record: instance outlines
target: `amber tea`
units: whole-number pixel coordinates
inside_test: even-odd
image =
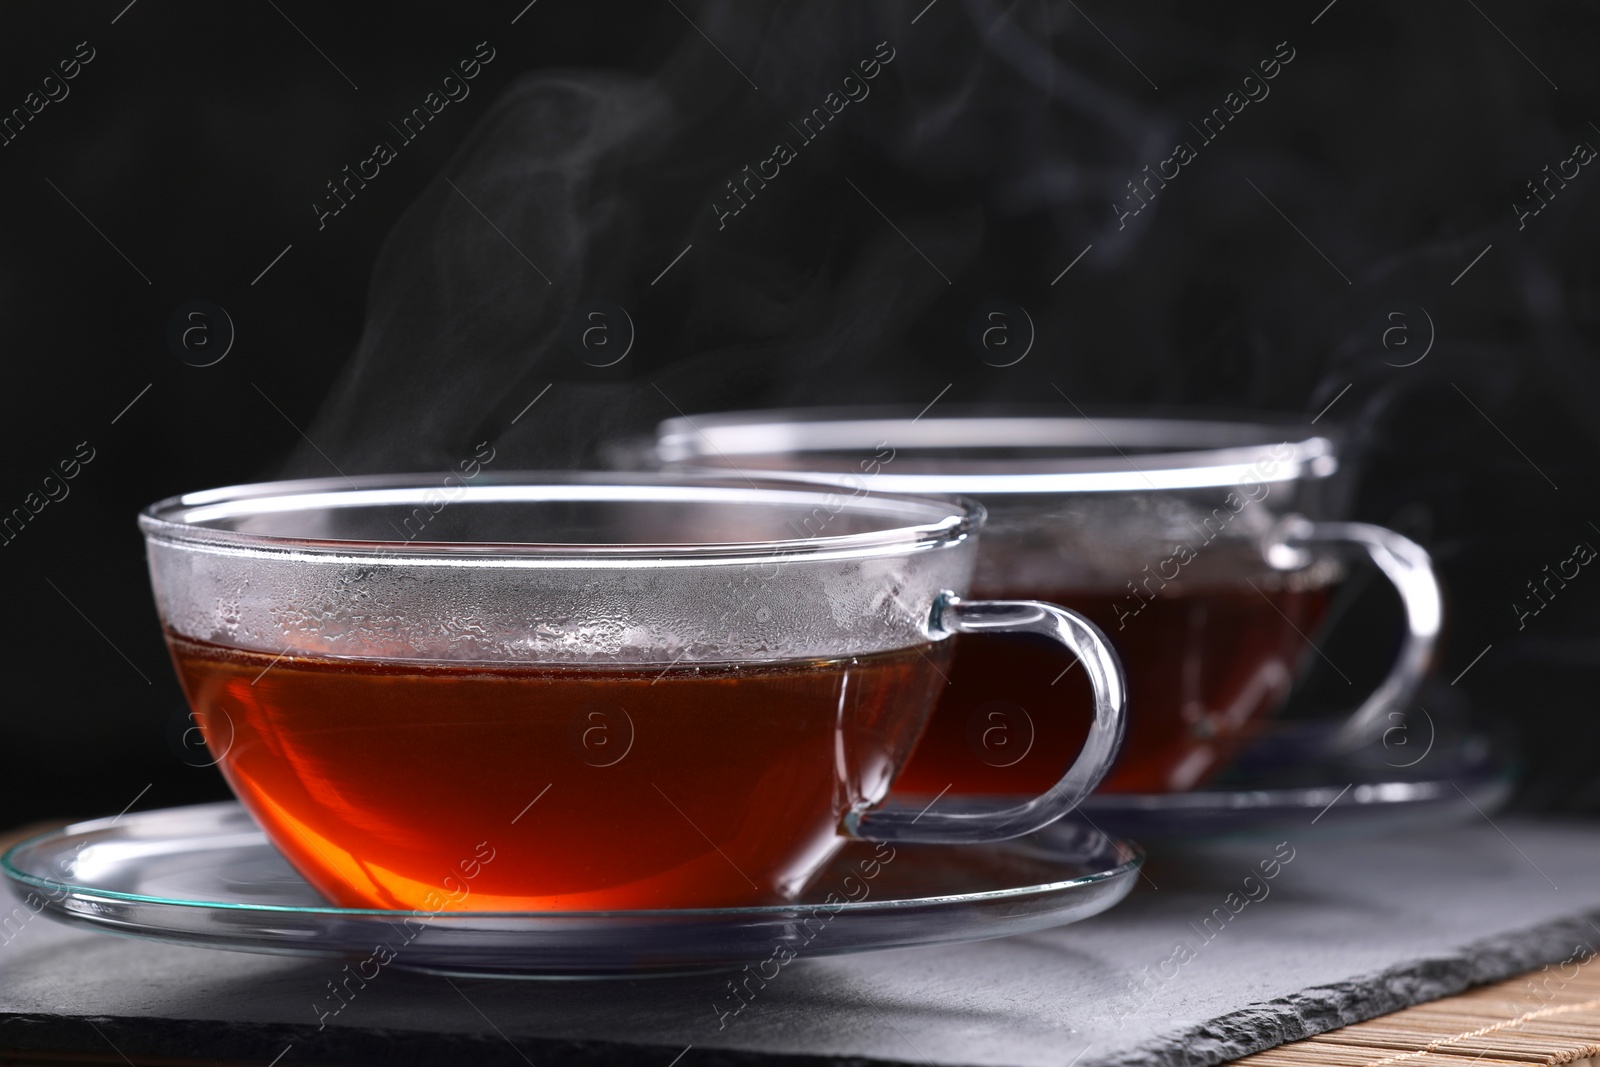
[[[1232,585],[1157,594],[1130,617],[1126,595],[1060,590],[1034,595],[1075,610],[1100,626],[1117,649],[1128,681],[1129,717],[1121,754],[1100,788],[1110,792],[1166,792],[1193,789],[1218,772],[1250,736],[1251,728],[1277,708],[1287,694],[1327,605],[1329,586],[1257,585]],[[1082,745],[1089,719],[1089,697],[1071,656],[1048,644],[969,634],[958,637],[949,682],[898,785],[908,792],[967,794],[1033,793],[1050,787]]]
[[[248,653],[169,634],[169,644],[187,697],[231,787],[294,865],[329,899],[342,906],[437,910],[439,900],[474,910],[573,910],[768,903],[794,889],[840,841],[838,826],[847,809],[882,798],[918,734],[947,659],[949,643],[843,659],[761,665],[631,668],[408,663]]]

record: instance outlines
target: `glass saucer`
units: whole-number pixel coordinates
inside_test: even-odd
[[[1143,858],[1136,847],[1070,822],[1004,845],[963,846],[848,844],[795,904],[715,909],[590,912],[408,912],[330,907],[286,862],[238,804],[228,802],[140,813],[76,824],[17,844],[0,859],[0,867],[28,906],[68,923],[157,941],[268,954],[368,958],[387,945],[385,964],[409,969],[478,976],[572,977],[682,972],[756,965],[767,961],[1001,937],[1077,921],[1108,909],[1129,894]]]
[[[1203,846],[1211,840],[1267,837],[1291,832],[1376,835],[1406,830],[1425,830],[1483,818],[1508,802],[1517,784],[1517,765],[1491,737],[1465,720],[1464,712],[1439,707],[1389,729],[1376,741],[1352,750],[1337,745],[1343,718],[1273,723],[1216,779],[1200,790],[1164,793],[1092,793],[1067,817],[1105,833],[1169,850],[1184,845]],[[938,796],[896,793],[896,802],[915,809],[936,798],[944,811],[985,810],[1015,805],[1023,798],[1012,794],[977,795],[948,792]]]
[[[1078,814],[1109,834],[1126,835],[1145,842],[1270,835],[1291,831],[1382,833],[1430,828],[1481,817],[1500,808],[1510,797],[1516,781],[1514,764],[1498,755],[1486,737],[1475,734],[1444,740],[1411,764],[1402,749],[1375,745],[1350,753],[1327,755],[1331,747],[1325,726],[1282,730],[1244,756],[1216,783],[1205,790],[1160,794],[1094,794],[1081,803]]]

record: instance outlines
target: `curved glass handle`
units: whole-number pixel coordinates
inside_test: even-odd
[[[935,604],[930,627],[937,633],[1029,633],[1050,637],[1070,649],[1084,666],[1094,691],[1094,716],[1087,739],[1075,762],[1048,792],[1019,805],[993,810],[935,811],[932,803],[920,810],[907,805],[889,804],[847,815],[842,828],[849,837],[889,842],[971,843],[1006,840],[1043,828],[1075,808],[1101,781],[1117,754],[1125,729],[1126,687],[1121,665],[1101,631],[1082,616],[1052,604],[1034,601],[967,601],[947,593]]]
[[[1411,701],[1432,663],[1442,624],[1442,595],[1428,552],[1415,542],[1385,527],[1355,522],[1316,522],[1292,516],[1282,528],[1282,540],[1270,550],[1294,553],[1313,546],[1360,548],[1392,583],[1400,598],[1406,618],[1406,633],[1396,659],[1388,675],[1341,727],[1333,742],[1338,749],[1359,748],[1381,735],[1389,711],[1402,708]]]

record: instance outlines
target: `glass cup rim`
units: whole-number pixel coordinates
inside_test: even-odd
[[[1059,414],[1059,410],[1016,405],[1008,408],[951,408],[937,415],[914,415],[907,409],[860,407],[774,409],[724,412],[669,419],[658,424],[654,454],[660,463],[701,472],[719,468],[718,461],[734,467],[741,456],[792,456],[886,447],[913,457],[919,450],[968,448],[1101,449],[1103,456],[1066,455],[1039,459],[966,459],[947,461],[938,469],[889,470],[891,460],[881,461],[873,480],[889,492],[994,495],[1075,492],[1139,492],[1232,487],[1247,479],[1276,483],[1326,478],[1338,471],[1339,435],[1297,418],[1233,418],[1220,414],[1169,416],[1107,414],[1095,417]],[[836,470],[809,468],[752,469],[761,475],[837,483],[848,475]],[[1282,442],[1293,450],[1265,470],[1266,450]],[[1126,448],[1161,449],[1128,457]]]
[[[846,494],[837,487],[774,477],[760,478],[644,472],[503,471],[479,473],[469,479],[449,471],[302,479],[238,484],[177,495],[152,503],[140,512],[137,523],[147,539],[212,551],[280,554],[285,552],[369,556],[401,562],[435,559],[566,563],[657,562],[662,565],[792,557],[846,558],[940,547],[974,537],[987,517],[981,502],[949,493],[891,493],[864,486]],[[427,494],[456,493],[448,503],[526,503],[548,501],[646,503],[699,501],[731,505],[792,504],[862,512],[876,511],[886,519],[884,528],[855,533],[724,541],[600,543],[569,541],[379,540],[250,532],[205,525],[226,519],[313,508],[395,505],[421,506]],[[453,476],[461,485],[447,486],[443,480]]]

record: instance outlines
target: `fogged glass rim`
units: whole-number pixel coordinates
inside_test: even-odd
[[[842,408],[733,412],[669,419],[658,426],[655,455],[661,464],[696,469],[738,470],[740,457],[752,460],[753,473],[772,476],[780,470],[756,465],[761,458],[788,457],[796,462],[781,468],[781,474],[837,483],[850,475],[840,470],[808,467],[803,458],[810,454],[858,451],[867,456],[886,445],[903,465],[898,471],[886,460],[872,476],[873,488],[898,493],[954,493],[979,495],[1076,492],[1139,492],[1235,486],[1250,481],[1277,483],[1328,477],[1338,470],[1338,441],[1299,421],[1238,421],[1219,419],[1128,417],[1071,417],[1052,414],[947,414],[912,417],[910,411]],[[937,471],[917,451],[1002,449],[1099,449],[1104,455],[993,459],[979,456],[939,459]],[[1264,473],[1265,450],[1281,444],[1291,445],[1292,454]]]
[[[147,539],[220,551],[369,555],[400,561],[451,560],[524,565],[532,561],[574,564],[605,562],[712,563],[787,556],[836,558],[899,553],[948,545],[972,537],[985,521],[984,507],[976,501],[948,495],[910,495],[861,490],[846,494],[829,487],[805,487],[792,480],[638,473],[526,472],[479,473],[470,484],[445,486],[446,472],[252,483],[188,493],[158,501],[140,512],[138,523]],[[219,528],[206,523],[286,511],[390,505],[419,507],[436,501],[442,492],[450,503],[505,503],[605,501],[649,503],[703,502],[725,506],[800,505],[882,515],[885,528],[866,532],[764,540],[609,544],[584,542],[376,540],[257,533]]]

